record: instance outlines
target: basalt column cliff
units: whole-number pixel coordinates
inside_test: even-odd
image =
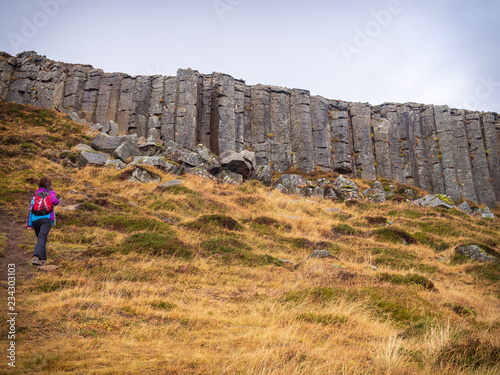
[[[179,69],[176,76],[132,76],[121,73],[106,73],[89,65],[67,64],[50,60],[33,52],[24,52],[15,57],[0,52],[0,100],[56,109],[68,114],[73,112],[90,122],[104,124],[111,120],[118,123],[120,133],[133,133],[166,141],[172,140],[189,149],[200,143],[217,153],[247,149],[254,151],[259,164],[272,166],[273,170],[282,172],[294,167],[304,171],[320,168],[370,180],[382,177],[423,188],[431,192],[449,195],[455,201],[461,198],[495,207],[500,204],[500,165],[499,160],[500,116],[495,113],[474,112],[437,105],[383,103],[377,106],[328,99],[312,95],[306,90],[260,85],[248,86],[242,81],[222,73],[202,74],[194,70]]]

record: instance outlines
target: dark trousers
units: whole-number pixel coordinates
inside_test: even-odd
[[[46,246],[48,234],[51,228],[52,224],[51,219],[38,219],[40,220],[33,221],[32,224],[34,230],[37,237],[37,243],[33,252],[33,256],[37,256],[41,260],[46,260]]]

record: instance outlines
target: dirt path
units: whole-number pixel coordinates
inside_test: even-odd
[[[8,264],[15,264],[16,278],[23,280],[31,277],[33,272],[30,267],[30,257],[21,250],[19,246],[23,241],[23,231],[26,230],[26,224],[21,222],[16,218],[7,212],[0,209],[0,233],[7,233],[7,246],[4,252],[4,257],[0,258],[0,281],[2,285],[6,285],[8,272],[7,267]]]

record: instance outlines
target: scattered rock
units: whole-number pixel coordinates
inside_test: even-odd
[[[105,164],[106,167],[110,166],[114,167],[119,170],[121,170],[125,168],[127,166],[126,163],[125,163],[119,159],[108,159]]]
[[[76,123],[83,124],[87,124],[88,126],[88,122],[86,120],[80,119],[80,118],[76,112],[73,112],[69,117]]]
[[[457,207],[458,209],[468,215],[472,215],[473,213],[473,212],[468,203],[466,202],[468,201],[465,201],[458,206]]]
[[[146,170],[142,168],[136,168],[132,173],[128,179],[129,182],[153,183],[160,183],[161,181],[160,177],[154,175]]]
[[[461,245],[456,248],[455,251],[463,255],[468,258],[478,262],[500,262],[500,260],[496,258],[485,253],[481,248],[476,245]]]
[[[324,250],[314,250],[309,256],[308,258],[333,258],[333,256],[328,251]]]
[[[221,167],[226,168],[230,171],[238,174],[243,176],[244,179],[248,179],[255,168],[256,164],[255,153],[247,150],[244,150],[238,153],[231,151],[227,151],[219,155],[218,159]]]
[[[341,174],[336,180],[333,185],[338,195],[342,197],[345,200],[359,199],[360,198],[359,194],[359,190],[356,184],[352,182],[347,179]]]
[[[128,139],[127,139],[122,143],[114,150],[113,155],[117,158],[121,159],[124,162],[126,162],[128,158],[137,156],[141,155],[139,148],[136,142],[134,142]]]
[[[156,167],[164,170],[167,172],[171,172],[177,169],[177,167],[167,161],[163,158],[159,156],[136,156],[130,164],[135,166],[148,165]]]
[[[437,195],[428,195],[422,198],[418,199],[419,205],[425,207],[438,207],[450,209],[455,207],[453,203],[450,198],[444,195],[440,194],[435,194]]]
[[[72,150],[76,152],[87,151],[92,150],[92,147],[88,145],[80,143],[72,148]]]
[[[495,219],[495,215],[492,212],[488,207],[487,207],[482,210],[478,211],[478,212],[481,216],[481,218],[490,219]]]
[[[78,164],[80,167],[84,167],[88,165],[103,166],[104,166],[107,160],[111,158],[110,154],[100,152],[83,150],[80,154]]]
[[[183,184],[182,180],[178,179],[174,180],[168,181],[157,186],[157,189],[161,191],[166,191],[175,186],[182,186]]]
[[[267,165],[260,165],[262,166],[257,166],[251,174],[250,173],[249,179],[260,181],[266,186],[270,186],[272,183],[272,173],[271,166]]]
[[[366,190],[362,193],[364,197],[375,203],[382,203],[386,201],[386,193],[382,185],[379,181],[375,181],[374,185],[375,186],[371,189]]]
[[[221,170],[217,176],[218,179],[223,183],[235,184],[239,184],[243,183],[243,175],[227,170],[223,169],[225,170]]]

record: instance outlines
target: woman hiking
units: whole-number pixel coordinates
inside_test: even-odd
[[[39,188],[34,195],[31,201],[27,225],[28,229],[34,229],[37,237],[37,243],[34,249],[33,255],[32,264],[38,266],[46,264],[46,246],[48,234],[52,226],[55,225],[55,219],[54,206],[59,204],[56,194],[51,188],[51,180],[46,177],[42,177],[39,183]]]

